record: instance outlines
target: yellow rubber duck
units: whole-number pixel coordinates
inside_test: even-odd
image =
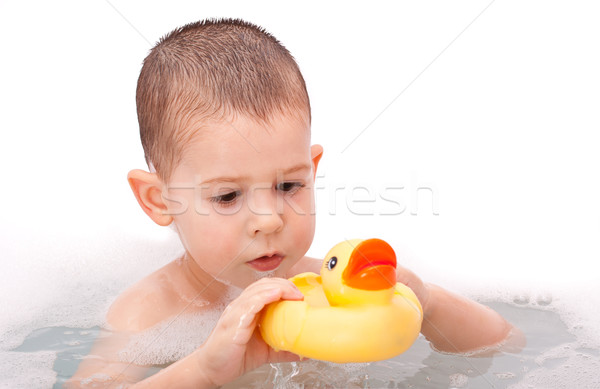
[[[261,316],[259,323],[260,332],[266,343],[276,350],[287,350],[304,357],[339,363],[366,362],[389,359],[407,350],[419,335],[423,316],[422,308],[414,292],[406,286],[396,282],[396,257],[391,245],[380,239],[355,239],[339,243],[331,249],[324,260],[320,275],[313,273],[302,273],[290,279],[305,296],[303,301],[281,301],[268,305]]]

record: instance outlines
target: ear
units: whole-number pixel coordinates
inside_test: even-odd
[[[313,165],[313,181],[316,177],[316,175],[318,164],[322,156],[323,152],[323,147],[320,145],[316,144],[311,146],[311,157]]]
[[[162,196],[162,182],[156,173],[151,173],[143,170],[135,169],[128,173],[127,178],[130,186],[139,204],[144,212],[156,223],[161,226],[167,226],[172,223],[173,217],[167,212],[168,208]]]

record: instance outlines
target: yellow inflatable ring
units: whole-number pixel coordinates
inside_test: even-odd
[[[286,350],[304,357],[339,363],[366,362],[389,359],[407,350],[419,336],[422,320],[422,308],[414,292],[406,286],[396,282],[396,256],[390,245],[381,239],[355,240],[341,242],[330,250],[323,264],[320,276],[314,273],[302,273],[290,279],[305,296],[303,301],[281,301],[270,304],[263,311],[259,323],[260,332],[266,343],[276,350]]]

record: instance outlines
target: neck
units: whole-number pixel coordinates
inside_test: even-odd
[[[186,252],[182,259],[183,268],[188,280],[201,298],[210,303],[224,303],[228,304],[232,299],[236,297],[236,289],[238,288],[226,284],[220,281],[202,269],[186,250]]]

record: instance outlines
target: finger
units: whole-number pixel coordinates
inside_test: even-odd
[[[235,344],[244,344],[248,342],[251,337],[253,332],[256,327],[259,315],[263,308],[270,303],[277,301],[283,298],[299,300],[304,297],[292,282],[282,279],[269,282],[262,282],[253,284],[251,289],[250,285],[240,296],[227,306],[219,321],[221,328],[227,331],[232,331]]]
[[[255,291],[253,294],[247,293],[242,295],[232,302],[226,309],[226,313],[223,317],[224,323],[229,323],[228,327],[237,327],[237,332],[244,331],[252,332],[256,325],[258,315],[267,304],[279,300],[284,293],[283,289],[276,287],[270,287],[272,288]]]
[[[303,300],[304,296],[294,283],[288,280],[285,280],[286,282],[287,287],[283,289],[283,292],[281,297],[282,299],[291,300]]]
[[[252,284],[243,292],[243,295],[254,294],[258,294],[269,300],[266,304],[282,299],[291,300],[301,300],[305,297],[292,282],[288,280],[279,278],[273,278],[269,279],[263,279]]]

